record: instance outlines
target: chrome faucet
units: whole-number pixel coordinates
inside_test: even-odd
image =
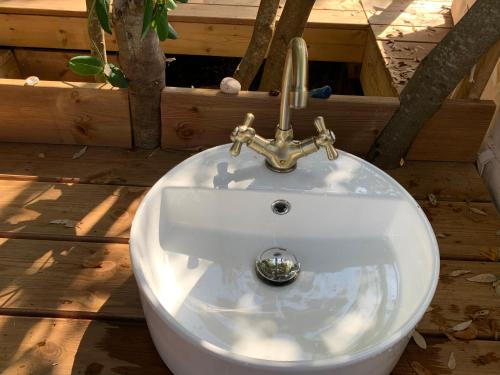
[[[303,38],[297,37],[291,40],[288,49],[284,69],[281,92],[280,117],[275,134],[275,139],[270,140],[259,136],[251,125],[256,117],[251,113],[247,113],[243,124],[235,128],[231,135],[232,146],[230,150],[231,156],[238,156],[244,143],[251,149],[266,157],[266,165],[272,170],[278,172],[292,172],[296,167],[298,159],[315,152],[321,148],[325,148],[328,159],[333,160],[337,158],[338,154],[334,147],[335,137],[332,131],[326,128],[323,117],[319,116],[315,118],[314,123],[319,135],[299,141],[293,139],[293,131],[290,121],[290,108],[299,109],[306,107],[308,98],[307,79],[308,67],[307,46]]]

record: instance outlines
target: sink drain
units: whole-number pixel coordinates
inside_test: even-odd
[[[274,213],[278,215],[283,215],[287,214],[290,210],[291,209],[291,205],[288,201],[280,199],[275,201],[271,204],[271,208],[273,212]]]
[[[273,285],[285,285],[294,281],[297,277],[300,271],[300,264],[294,254],[282,248],[275,247],[266,250],[259,255],[256,260],[256,267],[257,275],[264,281]]]

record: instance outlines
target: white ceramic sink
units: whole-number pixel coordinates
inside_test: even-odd
[[[379,169],[345,152],[334,162],[327,160],[322,151],[301,159],[296,170],[287,174],[274,173],[265,167],[261,156],[244,148],[239,158],[232,158],[226,144],[197,154],[170,171],[154,185],[141,205],[134,219],[130,244],[133,266],[150,332],[160,355],[175,375],[190,375],[355,374],[388,374],[402,353],[414,328],[429,305],[437,284],[439,269],[439,252],[433,231],[420,207],[400,185]],[[256,276],[255,258],[264,250],[273,247],[284,248],[293,253],[301,264],[301,272],[294,282],[285,286],[270,286]],[[275,215],[270,205],[279,198],[288,201],[292,208],[286,215]]]

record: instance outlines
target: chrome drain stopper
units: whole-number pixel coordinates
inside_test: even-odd
[[[300,271],[300,264],[294,254],[293,254],[285,249],[274,247],[266,250],[259,255],[256,260],[256,271],[258,276],[264,281],[273,285],[285,285],[294,281],[297,277]]]

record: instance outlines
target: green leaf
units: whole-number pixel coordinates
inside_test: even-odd
[[[177,6],[177,5],[174,0],[167,0],[166,5],[167,8],[171,10],[175,9]]]
[[[141,39],[144,39],[148,32],[151,27],[152,19],[153,21],[154,8],[154,4],[153,0],[145,0],[144,3],[144,13],[142,30]]]
[[[103,65],[100,59],[94,56],[77,56],[70,59],[69,64],[69,68],[75,73],[81,75],[92,75],[101,74],[103,71]]]
[[[96,0],[95,7],[96,14],[101,26],[107,33],[112,34],[111,26],[109,20],[109,8],[110,0]]]
[[[127,88],[128,86],[128,81],[121,69],[113,64],[108,64],[110,71],[109,75],[106,76],[108,82],[115,87],[123,88]]]
[[[166,6],[162,3],[157,4],[155,13],[154,13],[152,26],[155,30],[160,40],[163,41],[167,39],[168,35],[168,12]]]
[[[167,38],[170,39],[177,39],[178,35],[177,33],[170,23],[168,23],[168,33]]]

